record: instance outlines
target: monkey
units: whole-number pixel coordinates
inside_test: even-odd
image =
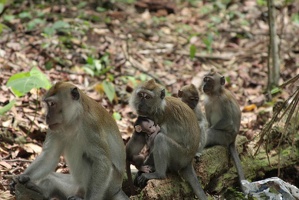
[[[126,145],[126,169],[129,185],[131,190],[131,194],[135,194],[132,178],[130,166],[130,164],[133,164],[140,171],[144,173],[148,173],[152,171],[153,169],[153,164],[149,165],[145,165],[144,163],[146,159],[150,159],[148,157],[149,152],[152,150],[153,146],[153,141],[156,135],[160,131],[160,127],[157,125],[150,119],[146,117],[138,116],[137,120],[135,121],[134,128],[135,130],[132,136]],[[146,146],[146,152],[142,153],[141,154],[142,149]],[[148,161],[148,163],[152,162],[154,161]]]
[[[204,75],[201,87],[205,95],[204,104],[205,111],[207,120],[209,125],[206,134],[206,142],[205,147],[210,147],[216,145],[221,145],[227,147],[232,157],[236,167],[238,174],[239,180],[242,187],[241,181],[245,179],[240,159],[237,152],[235,144],[236,137],[240,129],[241,113],[238,102],[232,92],[224,87],[225,81],[225,77],[221,75],[212,68],[206,75]]]
[[[117,125],[115,121],[105,108],[84,93],[73,84],[66,82],[58,82],[48,90],[43,100],[47,106],[46,121],[48,128],[46,137],[41,153],[17,179],[20,184],[26,184],[32,182],[37,184],[47,199],[53,198],[77,200],[82,199],[90,200],[95,199],[128,199],[122,189],[123,176],[125,169],[125,147]],[[70,170],[70,174],[63,174],[54,172],[61,155],[63,155],[67,163]]]
[[[199,125],[201,131],[201,135],[200,142],[204,145],[199,145],[199,148],[196,154],[195,158],[198,160],[205,145],[206,136],[206,132],[208,125],[207,120],[204,114],[202,113],[199,102],[199,92],[195,85],[193,84],[189,84],[191,85],[186,85],[181,88],[178,92],[178,97],[185,103],[195,112]]]
[[[196,176],[192,163],[193,158],[199,147],[200,143],[200,130],[198,122],[194,112],[187,105],[177,98],[165,95],[165,88],[159,84],[157,84],[153,78],[151,80],[140,83],[133,91],[130,100],[130,104],[133,110],[135,110],[139,116],[143,116],[151,118],[154,122],[160,126],[160,132],[156,136],[154,140],[154,145],[152,151],[155,169],[155,171],[150,173],[143,173],[137,178],[141,185],[146,185],[147,181],[151,179],[165,179],[167,171],[178,172],[191,186],[197,197],[202,200],[207,198]]]

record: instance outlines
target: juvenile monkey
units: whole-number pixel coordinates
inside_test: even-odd
[[[154,160],[155,172],[141,174],[138,178],[140,183],[146,184],[147,181],[151,179],[162,179],[166,177],[166,171],[178,172],[184,179],[188,181],[197,197],[202,200],[207,198],[196,176],[192,163],[193,158],[199,147],[200,143],[200,128],[196,117],[193,111],[184,103],[177,98],[173,97],[165,97],[165,90],[162,86],[157,84],[153,79],[142,83],[136,87],[132,94],[130,101],[132,108],[135,109],[138,115],[151,118],[155,123],[160,125],[161,131],[156,135],[152,152]]]
[[[126,146],[126,170],[131,191],[131,195],[135,193],[133,185],[132,177],[131,173],[130,164],[132,164],[140,171],[145,173],[149,173],[152,170],[153,166],[145,165],[144,162],[148,157],[149,152],[153,149],[154,142],[153,144],[153,142],[155,137],[158,133],[160,131],[160,127],[159,126],[154,124],[154,122],[150,119],[146,117],[139,116],[135,122],[134,127],[135,130],[132,136],[128,142]],[[146,152],[142,153],[141,152],[144,147],[146,147]]]
[[[206,147],[217,145],[227,146],[233,159],[239,176],[239,181],[245,180],[245,177],[242,168],[240,159],[236,150],[235,141],[240,128],[241,112],[237,101],[232,93],[224,87],[225,82],[225,78],[213,69],[203,77],[202,89],[205,94],[204,104],[206,116],[209,126],[207,130]]]
[[[186,85],[181,88],[178,92],[178,97],[180,97],[182,101],[188,105],[195,113],[198,121],[201,132],[201,138],[200,142],[203,144],[205,144],[206,136],[206,132],[208,125],[205,115],[202,113],[199,102],[199,92],[197,88],[196,88],[194,84],[189,84],[191,85]],[[199,145],[199,148],[196,154],[196,158],[199,158],[204,147],[204,145]]]
[[[52,87],[47,93],[43,99],[47,106],[46,122],[49,128],[43,147],[42,152],[25,171],[24,173],[17,177],[18,183],[27,185],[30,182],[36,183],[47,199],[55,198],[76,200],[83,199],[89,200],[94,199],[129,199],[122,190],[123,174],[125,170],[125,148],[119,131],[116,122],[108,112],[94,100],[89,97],[71,83],[59,82]],[[70,169],[70,174],[62,174],[54,172],[61,155],[63,155]]]

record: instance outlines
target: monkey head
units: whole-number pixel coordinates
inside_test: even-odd
[[[155,133],[156,129],[156,127],[153,121],[149,120],[150,121],[143,121],[140,125],[136,125],[135,127],[135,131],[138,132],[144,132],[148,134],[149,135]]]
[[[165,103],[165,89],[160,85],[156,83],[154,79],[150,80],[140,84],[133,92],[130,100],[130,104],[133,109],[135,109],[139,116],[153,116],[155,113],[159,112],[160,109],[164,109]]]
[[[63,82],[59,82],[49,89],[45,96],[43,100],[46,104],[47,110],[46,118],[46,122],[51,130],[56,130],[68,125],[76,119],[80,114],[83,110],[82,106],[80,102],[80,90],[75,86],[70,83]]]
[[[191,109],[194,109],[197,105],[199,101],[199,93],[197,89],[194,84],[189,84],[191,85],[186,85],[181,88],[178,93],[178,97],[180,97],[182,101],[186,103]]]
[[[202,88],[203,92],[208,95],[212,96],[212,95],[221,93],[223,85],[225,84],[225,77],[221,75],[212,68],[209,73],[208,73],[203,77]]]

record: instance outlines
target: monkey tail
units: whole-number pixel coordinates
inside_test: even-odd
[[[130,191],[131,195],[135,195],[135,191],[133,183],[131,170],[130,166],[130,162],[128,161],[126,161],[126,171],[129,185],[130,189]]]
[[[240,181],[241,188],[243,192],[242,180],[245,180],[245,178],[242,166],[241,167],[241,162],[237,152],[236,147],[234,143],[233,143],[229,145],[229,150],[235,164],[239,178],[239,183]]]

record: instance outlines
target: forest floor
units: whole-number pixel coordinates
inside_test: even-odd
[[[128,105],[129,96],[136,84],[149,78],[154,78],[167,88],[168,93],[175,96],[182,86],[191,83],[199,87],[203,75],[213,67],[226,77],[228,89],[234,92],[242,110],[242,117],[240,134],[246,136],[249,141],[258,136],[263,126],[272,116],[273,105],[277,102],[285,100],[294,92],[295,87],[286,88],[277,93],[270,99],[266,91],[269,32],[266,1],[247,0],[243,1],[194,1],[141,0],[132,3],[117,1],[98,5],[92,1],[80,1],[70,0],[51,3],[35,1],[16,1],[8,5],[1,14],[0,23],[1,36],[0,41],[0,108],[15,99],[16,103],[13,108],[0,117],[0,196],[6,199],[12,198],[9,193],[9,180],[3,176],[20,174],[41,151],[41,147],[46,133],[46,129],[41,100],[45,90],[32,90],[22,97],[16,97],[6,85],[11,76],[20,72],[28,72],[35,65],[48,77],[52,84],[59,81],[71,81],[104,106],[116,119],[124,141],[128,140],[133,130],[132,124],[136,116]],[[299,73],[299,3],[295,0],[287,3],[280,2],[275,5],[277,28],[277,32],[280,39],[280,84]],[[58,171],[68,172],[63,160],[58,167]],[[290,177],[287,181],[299,186]],[[112,84],[109,91],[104,83]]]

